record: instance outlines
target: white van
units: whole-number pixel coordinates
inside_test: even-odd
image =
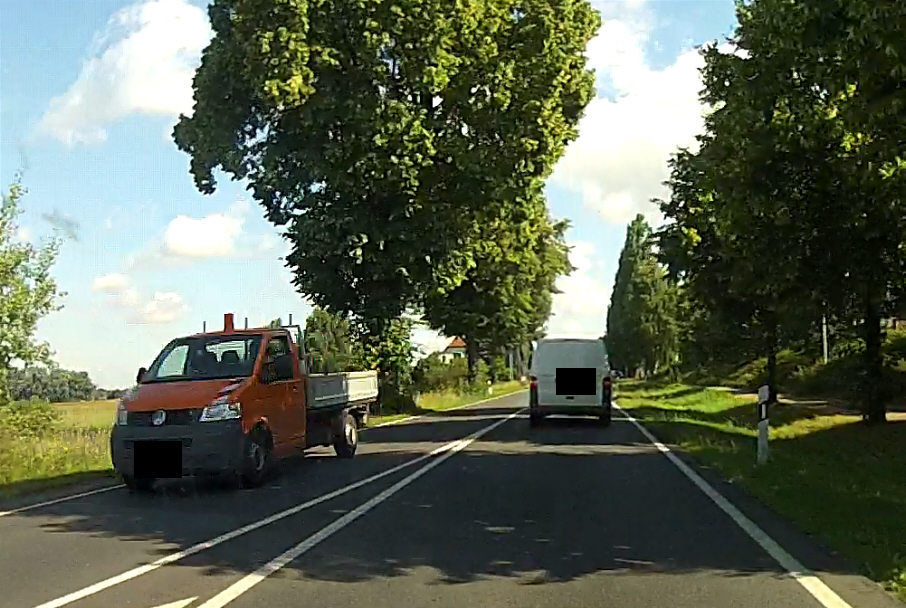
[[[608,359],[604,343],[599,339],[544,339],[539,341],[532,355],[530,365],[530,421],[532,426],[537,426],[546,415],[572,415],[595,416],[606,426],[611,422],[612,383]]]

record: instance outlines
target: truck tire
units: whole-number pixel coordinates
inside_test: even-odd
[[[262,427],[253,430],[245,440],[240,475],[240,482],[243,487],[251,488],[260,486],[269,470],[271,462],[271,445],[269,434]]]
[[[154,478],[137,478],[131,475],[123,475],[122,480],[124,484],[131,493],[140,492],[144,493],[149,492],[153,489],[154,482]]]
[[[334,448],[337,456],[341,458],[352,458],[356,453],[358,441],[357,436],[357,432],[355,418],[351,415],[345,414],[342,429],[335,439],[334,444]]]

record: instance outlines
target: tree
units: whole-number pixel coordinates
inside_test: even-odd
[[[322,373],[330,373],[340,371],[352,371],[360,365],[362,357],[361,346],[352,334],[351,327],[348,320],[320,308],[316,307],[306,320],[304,342],[306,352],[313,356],[312,369]]]
[[[739,202],[726,208],[743,212],[734,216],[737,227],[726,230],[729,242],[744,234],[737,228],[753,217],[759,221],[748,226],[760,235],[773,228],[761,246],[783,260],[759,294],[769,301],[791,303],[784,293],[806,292],[819,295],[824,308],[844,315],[856,300],[861,309],[865,353],[864,412],[867,420],[880,423],[885,417],[880,348],[882,337],[880,320],[902,291],[906,257],[904,253],[906,164],[901,158],[901,143],[906,132],[900,117],[905,100],[899,86],[906,69],[901,29],[906,23],[906,8],[901,3],[858,0],[824,0],[808,3],[762,0],[738,6],[740,27],[735,38],[750,57],[731,66],[711,62],[714,77],[705,87],[714,94],[726,90],[724,115],[735,115],[736,147],[727,146],[737,163],[744,159],[762,185],[759,190],[725,170],[721,176],[748,191],[747,209]],[[739,243],[750,261],[755,258],[751,241]],[[766,312],[777,316],[777,306],[770,305]],[[736,72],[737,78],[727,78],[728,69]],[[751,154],[762,155],[754,163]],[[803,303],[814,306],[808,296]],[[746,141],[757,145],[738,146]]]
[[[173,134],[178,147],[190,155],[191,171],[200,192],[213,193],[215,168],[246,182],[272,223],[282,228],[293,249],[287,258],[297,289],[316,304],[334,312],[354,314],[371,336],[380,336],[409,306],[419,306],[425,293],[445,294],[456,289],[476,265],[474,249],[480,248],[482,219],[495,207],[511,206],[548,175],[568,142],[576,136],[576,125],[594,90],[593,74],[586,69],[585,47],[601,20],[586,0],[491,0],[463,3],[415,0],[361,2],[289,0],[273,2],[215,0],[208,9],[214,35],[194,79],[195,105],[192,116],[181,116]]]
[[[659,263],[653,250],[652,231],[640,213],[628,226],[624,246],[621,252],[618,269],[607,315],[607,330],[605,338],[610,358],[618,367],[649,372],[673,365],[677,354],[678,331],[676,317],[678,302],[676,289],[667,279],[667,272]]]
[[[9,371],[9,394],[12,401],[25,401],[33,399],[45,400],[51,402],[79,401],[90,400],[95,398],[98,389],[91,380],[87,373],[62,369],[52,363],[41,366],[32,365],[22,368],[14,368]]]
[[[34,337],[38,320],[60,308],[54,302],[64,294],[57,291],[57,285],[49,273],[59,252],[59,240],[52,239],[37,247],[29,243],[18,241],[16,218],[20,213],[19,204],[26,192],[18,177],[3,197],[0,209],[0,406],[9,402],[9,375],[14,362],[27,364],[38,361],[49,361],[50,351],[48,344],[37,342]]]
[[[475,250],[475,266],[468,272],[464,281],[452,291],[431,293],[425,299],[425,317],[431,327],[447,335],[461,336],[466,343],[470,379],[475,380],[476,366],[481,355],[498,356],[509,346],[523,343],[536,338],[551,312],[551,294],[555,292],[555,280],[574,269],[569,262],[564,236],[568,223],[554,222],[548,216],[541,187],[535,190],[531,204],[510,206],[510,213],[493,218],[489,217],[483,227],[479,246]]]

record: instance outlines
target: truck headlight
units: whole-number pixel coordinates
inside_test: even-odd
[[[227,395],[216,399],[204,408],[199,419],[200,422],[219,421],[241,418],[241,406],[239,402],[230,402]]]
[[[117,406],[117,410],[116,425],[124,426],[128,424],[128,413],[125,406],[124,402],[120,401]]]

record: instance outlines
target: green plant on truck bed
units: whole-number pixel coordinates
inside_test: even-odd
[[[712,467],[800,527],[858,563],[866,574],[906,600],[906,486],[902,482],[902,471],[906,470],[906,420],[895,420],[881,427],[862,425],[858,416],[841,414],[819,403],[777,405],[771,413],[771,459],[764,467],[755,467],[755,414],[753,397],[728,391],[681,384],[626,381],[618,385],[618,403],[652,430],[659,439],[677,445],[702,464]]]

